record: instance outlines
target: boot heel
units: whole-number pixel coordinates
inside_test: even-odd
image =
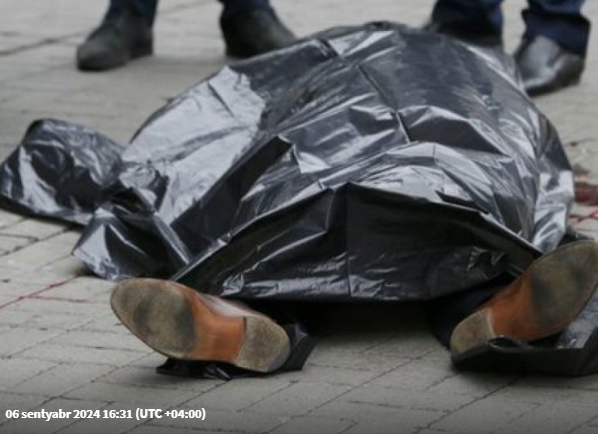
[[[280,367],[288,358],[290,351],[290,345],[288,336],[282,327],[270,320],[259,317],[247,317],[245,320],[245,337],[244,342],[234,363],[237,366],[250,370],[264,373],[273,371]]]
[[[153,40],[149,40],[151,41],[145,42],[134,47],[131,52],[131,59],[133,59],[145,56],[152,55],[154,50],[153,49]]]
[[[457,356],[474,348],[492,339],[497,337],[493,329],[490,318],[490,311],[487,309],[483,309],[469,316],[458,325],[451,336],[450,348],[453,356]]]

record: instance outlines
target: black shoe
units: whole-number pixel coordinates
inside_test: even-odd
[[[488,48],[497,48],[502,49],[503,45],[502,35],[498,34],[477,34],[459,29],[455,29],[445,25],[437,23],[431,20],[429,20],[422,28],[422,30],[433,33],[443,34],[450,37],[455,38],[467,43]]]
[[[581,56],[566,50],[555,42],[543,36],[523,39],[514,56],[522,76],[525,89],[530,96],[544,94],[578,83],[585,66],[585,59]]]
[[[78,47],[77,54],[77,65],[80,70],[91,71],[102,71],[122,66],[132,59],[152,54],[153,50],[153,35],[151,27],[145,18],[134,14],[125,9],[121,15],[104,20],[99,27],[90,34],[85,42]]]
[[[280,21],[274,11],[268,8],[254,8],[238,13],[231,17],[221,22],[221,27],[226,46],[226,54],[230,56],[244,58],[261,54],[284,47],[293,43],[296,39],[292,32]]]

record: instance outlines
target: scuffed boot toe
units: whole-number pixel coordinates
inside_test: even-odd
[[[126,12],[114,19],[106,20],[95,30],[91,33],[84,43],[78,47],[76,57],[77,67],[83,71],[103,71],[123,66],[131,59],[152,54],[153,50],[153,35],[151,27],[143,17],[137,16],[129,12]]]
[[[110,45],[99,43],[93,40],[89,40],[77,48],[76,60],[78,69],[85,71],[101,71],[111,69],[125,65],[129,61],[129,56],[124,50],[120,50],[116,47]]]

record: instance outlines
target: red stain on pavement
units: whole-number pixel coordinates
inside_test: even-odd
[[[584,181],[579,181],[575,183],[575,201],[581,204],[591,206],[598,206],[598,186]]]
[[[31,293],[17,298],[1,305],[0,306],[0,310],[1,310],[11,305],[22,301],[26,299],[35,298],[42,294],[52,290],[65,284],[69,282],[75,278],[75,277],[69,279],[51,284],[41,289]],[[43,299],[42,297],[38,297],[41,299]]]

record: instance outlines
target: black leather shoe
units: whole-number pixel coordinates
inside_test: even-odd
[[[255,8],[241,12],[221,22],[221,27],[226,46],[226,54],[230,56],[244,58],[265,53],[277,49],[284,47],[294,42],[296,39],[292,32],[280,21],[274,11],[268,8]]]
[[[585,59],[581,56],[566,50],[555,42],[543,36],[523,39],[520,45],[514,54],[515,59],[521,73],[525,89],[530,96],[534,96],[551,92],[578,83],[585,66]]]
[[[469,32],[458,29],[455,29],[445,25],[437,23],[431,20],[429,20],[422,28],[422,30],[433,33],[443,34],[450,37],[458,39],[464,42],[489,48],[498,48],[502,49],[503,45],[502,35],[498,34],[494,35],[490,34],[491,35],[486,34],[482,35]]]
[[[79,46],[77,52],[77,65],[80,70],[89,71],[103,71],[124,65],[131,59],[152,54],[153,50],[153,34],[152,29],[146,19],[125,9],[122,14],[104,20],[99,27],[90,34],[84,43]]]

